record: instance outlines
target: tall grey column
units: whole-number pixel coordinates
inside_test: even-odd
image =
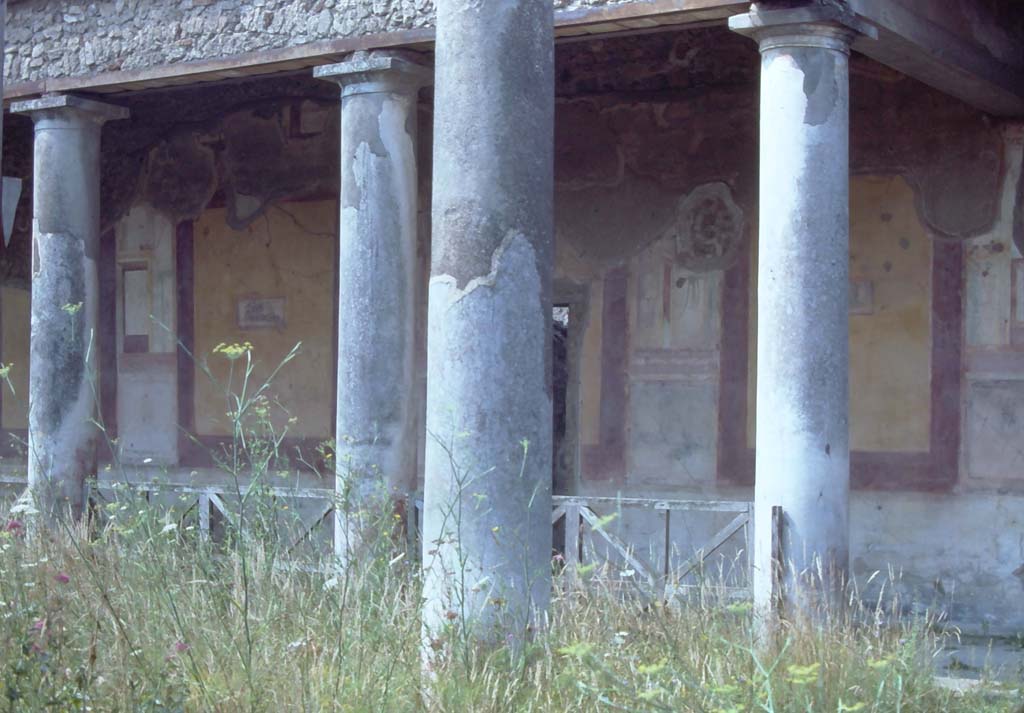
[[[765,613],[773,602],[772,506],[781,506],[783,515],[781,598],[785,606],[808,614],[819,605],[833,604],[848,570],[849,456],[848,415],[849,108],[848,55],[854,32],[835,21],[836,13],[807,9],[759,12],[730,19],[731,28],[755,37],[761,52],[760,169],[757,319],[757,377],[754,602]]]
[[[336,450],[336,484],[339,500],[335,521],[335,550],[344,563],[361,556],[390,520],[393,498],[405,496],[415,490],[415,458],[418,439],[414,431],[414,346],[417,225],[417,181],[416,146],[418,89],[431,80],[431,70],[398,53],[358,53],[343,63],[316,68],[314,75],[341,84],[341,173]]]
[[[518,640],[548,605],[550,594],[552,439],[551,356],[551,279],[553,244],[553,14],[551,0],[439,0],[437,7],[434,142],[432,261],[429,289],[427,419],[423,537],[425,580],[424,635],[435,639],[450,622],[478,641]]]
[[[49,520],[64,514],[80,515],[84,505],[84,480],[95,470],[95,396],[99,388],[97,381],[98,258],[100,219],[100,135],[103,122],[128,117],[127,109],[71,95],[57,95],[13,104],[12,112],[29,114],[34,119],[33,247],[32,256],[28,457],[29,491],[42,515]]]

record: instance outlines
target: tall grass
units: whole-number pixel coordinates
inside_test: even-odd
[[[942,641],[921,620],[880,626],[831,625],[823,629],[786,629],[770,654],[753,645],[750,608],[710,596],[677,608],[646,605],[604,585],[598,575],[576,592],[565,594],[558,574],[549,628],[536,636],[523,659],[501,649],[451,657],[434,672],[429,705],[422,696],[418,574],[409,556],[375,557],[346,576],[281,560],[281,545],[270,532],[245,543],[247,574],[244,578],[239,534],[220,544],[204,543],[190,526],[179,527],[127,492],[107,507],[103,525],[90,534],[83,526],[46,539],[24,540],[19,520],[9,519],[0,543],[1,710],[190,711],[410,711],[414,710],[493,711],[631,710],[636,711],[904,711],[1006,711],[1008,699],[950,692],[935,686],[932,658]]]
[[[29,538],[19,506],[0,517],[0,711],[546,711],[843,712],[906,713],[1007,711],[1013,704],[1007,696],[951,692],[935,684],[933,659],[944,641],[926,619],[900,620],[895,609],[855,610],[851,616],[812,628],[785,627],[772,645],[754,641],[755,624],[748,604],[734,602],[712,581],[685,604],[669,607],[627,594],[599,569],[566,574],[553,562],[555,595],[547,623],[524,647],[475,649],[470,640],[453,634],[434,658],[429,679],[422,674],[421,585],[418,558],[394,534],[393,514],[381,513],[381,546],[367,550],[357,566],[339,572],[332,560],[317,558],[314,547],[295,551],[283,521],[289,517],[260,484],[277,458],[283,435],[273,430],[266,382],[255,384],[248,344],[217,348],[232,362],[226,399],[235,424],[233,441],[218,458],[235,487],[236,514],[213,539],[202,536],[186,495],[178,507],[157,508],[132,487],[117,488],[88,521]]]

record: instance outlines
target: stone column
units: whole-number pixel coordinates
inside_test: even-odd
[[[316,68],[314,76],[341,84],[341,170],[336,451],[336,485],[340,502],[335,517],[335,550],[344,563],[367,553],[365,547],[394,524],[392,500],[415,491],[415,413],[414,346],[417,225],[417,187],[416,145],[418,89],[430,81],[432,71],[397,53],[358,53],[343,63]]]
[[[529,622],[540,623],[550,598],[552,439],[551,357],[551,280],[553,245],[553,14],[551,0],[441,0],[437,6],[431,278],[429,285],[427,419],[423,537],[425,580],[424,633],[433,641],[448,623],[460,627],[477,641],[520,640]]]
[[[33,246],[32,259],[28,458],[29,491],[44,520],[52,522],[57,515],[80,516],[84,506],[84,480],[95,471],[95,398],[99,388],[96,369],[98,361],[98,260],[100,220],[100,133],[104,121],[127,118],[128,112],[123,108],[72,95],[56,95],[12,104],[11,112],[29,114],[34,120]]]
[[[849,456],[848,413],[849,111],[848,54],[854,34],[834,11],[805,9],[752,13],[730,19],[730,27],[758,40],[761,59],[759,241],[758,246],[756,455],[754,600],[760,611],[768,612],[773,604],[772,506],[782,506],[783,518],[781,598],[785,606],[808,613],[820,604],[833,604],[848,570]]]

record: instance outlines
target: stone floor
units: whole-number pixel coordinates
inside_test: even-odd
[[[958,643],[951,643],[944,649],[936,663],[938,668],[940,679],[952,687],[964,688],[969,687],[984,678],[993,679],[1011,686],[1015,684],[1024,689],[1024,640],[975,636],[963,636]]]

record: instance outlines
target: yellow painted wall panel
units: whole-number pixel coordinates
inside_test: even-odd
[[[8,376],[14,389],[13,394],[7,384],[3,384],[2,409],[2,429],[28,429],[29,347],[30,327],[30,294],[28,290],[9,287],[3,287],[0,291],[0,303],[2,326],[2,354],[0,360],[6,365],[12,365]]]
[[[931,356],[931,286],[932,242],[918,215],[912,187],[900,176],[858,176],[851,179],[850,202],[851,223],[850,244],[851,313],[850,318],[850,430],[852,450],[881,452],[917,452],[929,449]],[[747,441],[752,448],[754,442],[756,397],[756,245],[751,258],[748,406]]]
[[[225,356],[210,353],[220,343],[251,343],[258,366],[253,377],[258,386],[298,342],[303,343],[298,357],[281,371],[268,393],[297,420],[289,426],[289,436],[327,438],[334,434],[332,418],[335,391],[334,334],[335,271],[337,204],[332,200],[284,204],[281,208],[273,207],[245,230],[235,231],[226,224],[223,209],[209,209],[196,221],[194,234],[195,310],[195,349],[198,357],[205,356],[216,378],[224,384],[230,367]],[[229,435],[226,394],[197,369],[194,391],[196,431],[203,435]],[[284,326],[279,328],[240,328],[238,320],[238,302],[242,299],[275,299],[284,298]],[[276,410],[275,427],[283,428],[289,418]],[[236,373],[235,388],[240,384]]]
[[[913,189],[899,176],[877,177],[866,176],[854,179],[851,185],[851,260],[850,371],[851,447],[858,450],[912,452],[929,450],[931,361],[931,299],[932,243],[918,216]],[[859,311],[855,293],[861,291],[864,303]]]

